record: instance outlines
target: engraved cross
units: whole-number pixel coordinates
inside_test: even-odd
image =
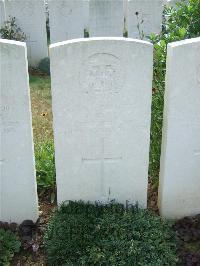
[[[4,163],[5,159],[0,159],[0,165],[2,165]]]
[[[99,157],[95,158],[82,158],[82,162],[87,163],[100,163],[100,170],[101,186],[101,190],[102,198],[105,199],[107,194],[106,192],[105,185],[105,170],[104,172],[105,164],[108,163],[116,163],[122,160],[122,157],[107,157],[105,156],[104,147],[104,139],[102,139],[102,146],[101,155]]]

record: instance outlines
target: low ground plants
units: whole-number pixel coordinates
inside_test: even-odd
[[[178,261],[176,253],[176,236],[170,224],[159,217],[152,214],[146,210],[142,210],[137,207],[124,208],[123,205],[112,203],[105,205],[99,205],[85,204],[81,202],[70,202],[65,207],[63,204],[50,221],[45,237],[45,248],[49,265],[153,265],[177,265]]]
[[[166,64],[167,44],[171,42],[178,41],[191,38],[200,36],[200,0],[183,0],[174,8],[169,7],[165,9],[164,13],[165,17],[163,24],[163,29],[160,35],[151,35],[150,39],[154,45],[154,74],[153,87],[152,110],[151,142],[150,163],[150,175],[154,180],[154,184],[158,185],[159,166],[161,146],[162,130],[163,109],[164,103],[165,74],[166,70]]]
[[[39,62],[38,69],[44,73],[48,75],[50,75],[50,59],[47,57],[43,59]]]
[[[10,18],[6,21],[5,22],[3,26],[0,30],[1,38],[6,39],[20,41],[25,41],[27,39],[26,35],[17,24],[16,19],[15,17],[8,17]]]
[[[36,167],[37,185],[40,192],[43,192],[48,189],[52,191],[53,190],[54,192],[55,182],[55,178],[56,174],[55,167],[54,144],[52,140],[47,140],[46,142],[38,143],[35,144],[35,151]]]
[[[13,257],[15,253],[19,252],[21,244],[17,236],[9,230],[5,230],[0,228],[0,265],[5,266],[9,266]]]

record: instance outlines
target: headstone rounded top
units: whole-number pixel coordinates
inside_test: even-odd
[[[193,38],[180,41],[173,42],[168,44],[169,47],[177,47],[185,45],[189,45],[191,44],[200,42],[200,37],[196,37],[198,38]]]
[[[9,46],[9,44],[12,45],[16,45],[26,47],[26,44],[27,43],[18,41],[5,39],[0,39],[0,43],[8,44]]]
[[[86,42],[101,41],[116,41],[133,42],[138,43],[151,46],[154,47],[152,46],[154,45],[147,41],[130,38],[118,37],[93,37],[91,38],[81,38],[69,40],[55,43],[50,45],[50,48],[54,48],[60,46],[69,44],[73,44],[77,43]]]

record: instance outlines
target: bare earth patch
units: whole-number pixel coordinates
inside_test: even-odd
[[[39,222],[37,227],[34,241],[37,245],[38,250],[36,251],[33,250],[33,247],[26,247],[24,244],[22,251],[14,257],[12,264],[12,266],[30,266],[28,265],[42,266],[46,265],[43,244],[43,237],[45,229],[51,216],[56,209],[56,205],[51,203],[48,195],[44,195],[43,197],[39,199],[39,207],[40,215]]]

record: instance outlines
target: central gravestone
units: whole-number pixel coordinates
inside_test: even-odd
[[[152,45],[146,42],[120,38],[92,38],[75,40],[52,45],[50,49],[51,62],[54,123],[57,177],[58,203],[68,200],[100,201],[105,202],[114,199],[122,203],[128,202],[133,203],[139,202],[142,207],[146,207],[147,197],[147,186],[148,164],[150,125],[152,74]]]

